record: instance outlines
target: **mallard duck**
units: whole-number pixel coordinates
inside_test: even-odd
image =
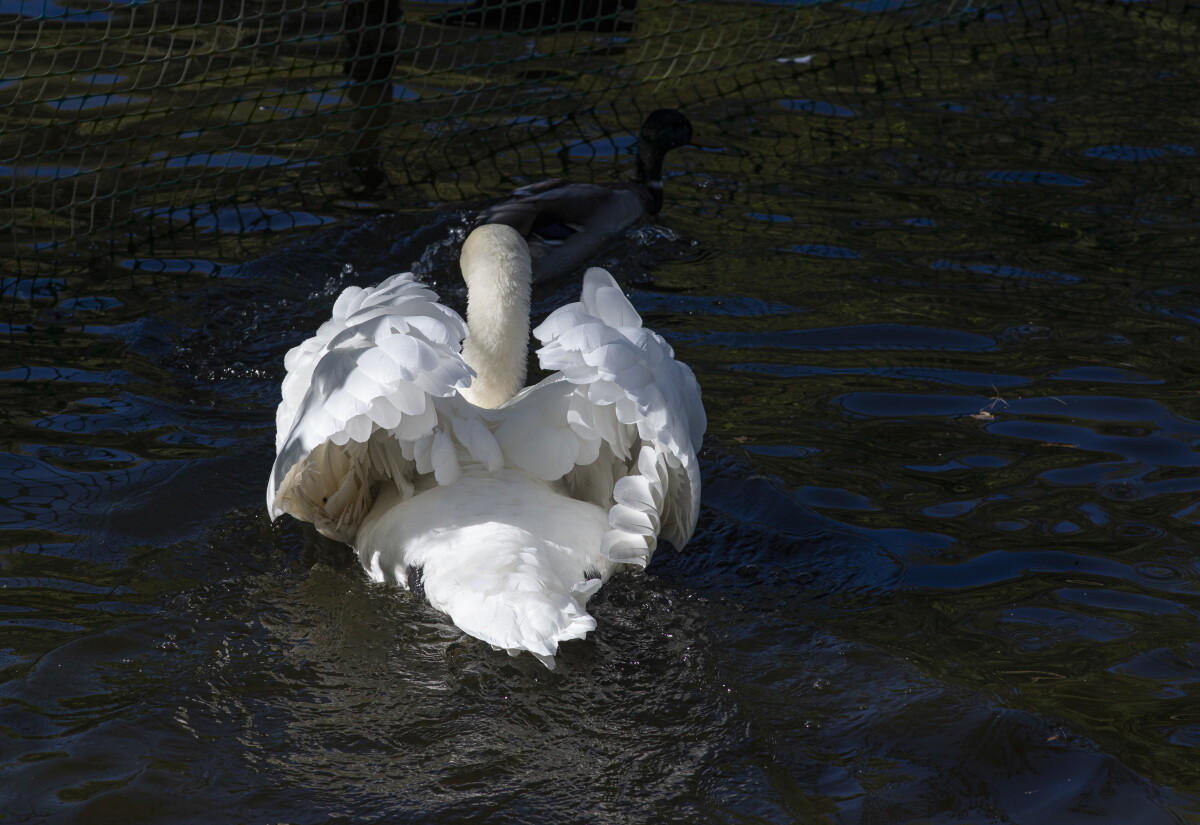
[[[532,256],[534,282],[542,282],[576,270],[593,258],[596,252],[644,216],[658,214],[663,204],[662,164],[667,151],[691,143],[692,127],[687,117],[674,109],[657,109],[649,115],[642,126],[638,139],[635,176],[630,181],[606,185],[551,179],[515,190],[511,195],[477,213],[474,225],[503,224],[513,227],[526,237]]]
[[[531,262],[526,241],[507,225],[486,225],[473,231],[463,245],[460,262],[468,290],[466,323],[409,273],[395,275],[373,288],[348,287],[335,302],[331,320],[288,354],[277,420],[277,456],[268,483],[267,504],[273,519],[285,513],[312,523],[325,535],[352,545],[371,580],[416,588],[463,631],[515,656],[526,650],[552,669],[559,643],[583,637],[596,626],[586,609],[588,599],[618,568],[646,566],[661,537],[682,548],[696,525],[701,488],[695,450],[707,425],[696,379],[660,336],[646,328],[609,273],[593,267],[584,276],[580,301],[556,309],[536,329],[539,363],[553,374],[531,387],[524,387],[530,324]]]

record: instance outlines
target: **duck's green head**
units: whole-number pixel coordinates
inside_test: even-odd
[[[671,149],[690,144],[692,137],[692,125],[686,116],[674,109],[663,108],[653,111],[646,119],[641,130],[639,142],[656,150],[661,154]]]

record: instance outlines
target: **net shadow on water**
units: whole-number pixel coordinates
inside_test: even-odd
[[[1200,717],[1195,710],[1200,564],[1191,539],[1200,511],[1196,256],[1195,124],[1178,91],[1196,80],[1193,6],[1156,2],[1010,4],[939,22],[925,12],[893,26],[883,10],[852,4],[816,9],[861,27],[791,29],[769,55],[673,85],[650,83],[643,61],[622,81],[573,101],[538,87],[583,88],[588,71],[563,81],[536,55],[518,65],[526,84],[438,119],[427,166],[406,171],[404,143],[417,126],[389,122],[377,161],[392,186],[351,204],[343,193],[265,185],[272,175],[351,174],[332,142],[308,136],[313,168],[246,159],[219,141],[255,198],[183,203],[177,195],[224,191],[229,177],[164,187],[130,213],[148,229],[117,253],[54,222],[14,220],[19,242],[61,244],[10,256],[1,290],[8,340],[0,370],[5,420],[0,675],[1,806],[10,822],[352,821],[651,822],[1190,822],[1200,818]],[[338,291],[425,262],[450,305],[463,301],[448,263],[465,204],[552,173],[605,182],[630,172],[629,138],[644,112],[663,104],[685,106],[704,145],[671,154],[663,215],[600,253],[641,314],[697,372],[708,413],[701,526],[687,549],[662,548],[645,574],[615,576],[593,601],[598,630],[563,649],[556,672],[488,650],[408,594],[366,584],[348,550],[285,518],[271,525],[262,506],[284,353],[323,322]],[[683,45],[725,21],[777,5],[668,5]],[[112,103],[74,81],[40,117],[83,122]],[[207,176],[212,155],[169,153],[154,168]],[[570,279],[535,294],[536,314],[575,298]],[[142,11],[78,9],[73,32]],[[134,99],[145,84],[102,76],[88,83]],[[411,15],[404,49],[441,29]],[[228,31],[201,29],[219,55]],[[429,64],[444,83],[462,66]],[[256,157],[299,159],[277,148]]]

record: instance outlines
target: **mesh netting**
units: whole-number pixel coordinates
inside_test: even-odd
[[[698,122],[717,123],[749,96],[794,94],[802,107],[798,78],[858,51],[896,48],[927,39],[929,28],[981,15],[963,0],[817,0],[799,3],[723,3],[676,0],[483,0],[467,6],[376,0],[146,1],[57,4],[51,0],[0,3],[0,35],[5,45],[0,79],[0,178],[9,182],[0,205],[0,252],[11,260],[36,259],[86,240],[92,252],[126,252],[154,234],[186,227],[202,232],[289,228],[328,221],[328,214],[378,206],[390,197],[417,204],[489,194],[498,179],[559,173],[567,155],[627,150],[644,114],[662,105],[683,108]]]

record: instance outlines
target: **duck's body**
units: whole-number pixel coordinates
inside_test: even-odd
[[[511,226],[525,237],[532,257],[534,282],[541,282],[574,271],[593,258],[596,252],[643,217],[658,214],[663,204],[662,165],[666,152],[691,142],[692,127],[685,115],[672,109],[658,109],[648,116],[639,134],[635,175],[631,181],[604,185],[552,179],[517,189],[509,196],[479,212],[474,225],[501,224]]]
[[[272,516],[285,512],[312,522],[325,534],[353,544],[371,578],[410,587],[419,576],[426,598],[466,632],[510,653],[530,651],[550,667],[559,642],[582,637],[596,625],[585,609],[588,598],[620,565],[646,565],[661,535],[679,547],[688,541],[698,513],[699,483],[694,447],[705,427],[696,380],[659,336],[646,330],[607,272],[589,270],[580,302],[558,309],[536,330],[542,367],[559,371],[532,387],[522,389],[528,329],[529,259],[519,235],[505,227],[483,227],[464,244],[463,269],[469,288],[468,327],[406,273],[369,290],[348,289],[335,304],[334,317],[311,339],[289,353],[278,420],[278,454],[267,493]]]

